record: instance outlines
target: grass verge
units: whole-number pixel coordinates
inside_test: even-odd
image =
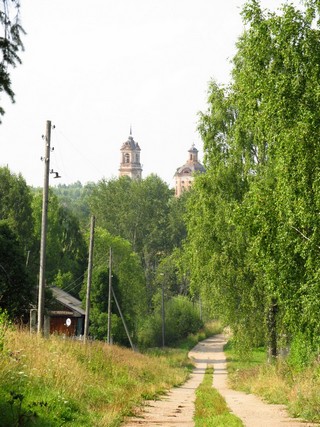
[[[296,371],[284,358],[280,358],[271,364],[267,362],[266,352],[264,348],[256,349],[243,360],[235,352],[231,342],[229,342],[225,349],[228,365],[229,381],[232,388],[261,396],[265,400],[270,403],[283,404],[287,406],[289,414],[294,417],[298,417],[311,422],[320,422],[320,366],[319,362],[315,362],[301,371]]]
[[[230,413],[225,400],[212,385],[213,367],[208,366],[204,375],[203,381],[196,391],[195,412],[194,418],[196,427],[243,427],[242,421],[234,415]]]
[[[146,399],[155,399],[172,387],[182,384],[187,378],[192,367],[187,356],[189,350],[199,339],[203,339],[213,333],[215,329],[212,325],[204,331],[188,339],[180,348],[168,349],[155,349],[144,354],[134,353],[130,350],[116,346],[109,346],[101,342],[85,343],[77,341],[66,340],[53,336],[46,340],[29,332],[12,329],[7,329],[1,341],[0,354],[0,427],[26,426],[30,425],[45,427],[67,426],[78,427],[82,426],[115,427],[120,425],[124,417],[129,414]]]
[[[63,340],[57,337],[52,337],[47,340],[22,331],[8,331],[6,335],[5,347],[0,354],[0,426],[21,426],[26,425],[43,426],[94,426],[99,427],[120,425],[121,419],[145,398],[155,398],[169,388],[183,383],[188,375],[188,367],[184,365],[184,358],[176,356],[170,363],[165,355],[155,357],[134,353],[130,350],[97,342],[86,345],[78,341]]]

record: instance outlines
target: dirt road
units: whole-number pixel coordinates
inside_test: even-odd
[[[315,424],[306,423],[300,420],[293,419],[288,416],[284,406],[280,405],[270,405],[261,401],[258,397],[229,389],[226,382],[227,378],[226,361],[223,351],[223,347],[225,340],[221,334],[200,342],[188,355],[195,360],[195,368],[189,380],[181,387],[173,389],[160,401],[147,401],[144,407],[138,417],[128,419],[124,427],[149,426],[175,427],[179,426],[189,427],[194,426],[193,416],[194,412],[195,390],[202,381],[205,370],[208,364],[214,365],[214,374],[213,385],[224,397],[231,411],[241,419],[246,427],[315,427]]]

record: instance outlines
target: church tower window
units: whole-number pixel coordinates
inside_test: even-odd
[[[122,155],[121,160],[119,171],[119,176],[128,176],[133,179],[141,179],[142,175],[142,167],[140,163],[140,152],[141,150],[139,144],[133,139],[132,134],[132,130],[130,126],[130,133],[127,141],[123,143],[120,150]]]

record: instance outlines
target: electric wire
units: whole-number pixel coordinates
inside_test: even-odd
[[[88,156],[88,152],[84,154],[75,143],[62,131],[56,126],[55,130],[57,138],[54,142],[57,148],[57,152],[59,153],[59,157],[61,162],[61,173],[65,176],[70,179],[71,178],[67,171],[68,171],[68,167],[66,165],[64,153],[64,144],[60,141],[64,140],[68,145],[72,149],[73,153],[76,152],[80,160],[84,162],[86,170],[89,166],[96,174],[97,170],[101,175],[102,178],[105,174],[105,171],[103,172],[98,169],[96,164],[93,159]],[[81,181],[80,177],[72,181]],[[74,163],[74,156],[72,156],[72,160]],[[59,163],[58,158],[57,161]],[[83,168],[79,168],[80,170]]]
[[[65,286],[64,286],[63,290],[66,292],[69,292],[76,289],[78,283],[77,282],[84,279],[86,272],[85,272],[77,278],[72,281],[72,282]],[[103,259],[106,256],[102,255],[101,256],[95,263],[94,262],[93,268],[100,264],[100,263]]]

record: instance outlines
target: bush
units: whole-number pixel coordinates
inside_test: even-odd
[[[162,340],[162,320],[160,314],[154,314],[149,316],[143,321],[141,326],[138,331],[138,345],[143,348],[154,347],[161,346]]]
[[[319,342],[311,342],[310,338],[305,334],[301,332],[298,332],[293,339],[290,346],[290,350],[288,358],[288,363],[290,367],[297,371],[301,371],[308,366],[313,362],[317,355],[317,351],[319,346]]]
[[[192,302],[185,297],[181,296],[177,296],[170,300],[167,305],[165,318],[166,324],[166,344],[173,344],[177,341],[188,336],[188,335],[196,332],[204,326],[200,318],[198,310],[194,306]]]
[[[173,298],[165,304],[165,345],[172,345],[191,334],[196,332],[203,327],[203,323],[200,318],[198,310],[194,307],[192,302],[186,297],[178,296]],[[138,342],[140,346],[147,347],[162,346],[162,324],[161,307],[154,314],[148,317],[143,323],[138,334]]]

